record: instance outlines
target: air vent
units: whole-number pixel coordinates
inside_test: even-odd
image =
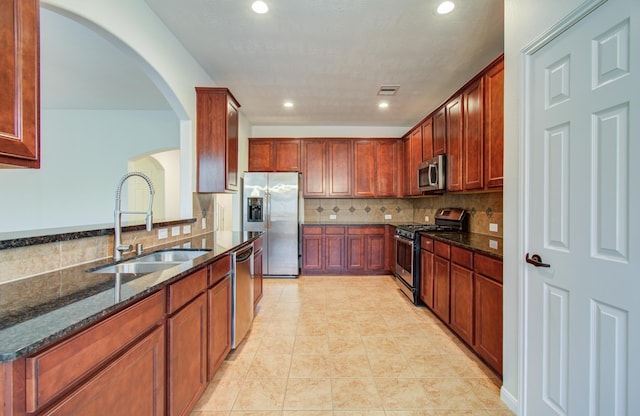
[[[391,96],[395,95],[400,87],[398,86],[381,86],[378,91],[376,95],[383,96]]]

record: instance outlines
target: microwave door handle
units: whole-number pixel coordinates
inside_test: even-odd
[[[437,176],[437,165],[431,164],[429,164],[428,169],[428,182],[429,186],[436,186],[437,184],[437,180],[436,182],[432,181],[432,171],[436,171],[435,172]]]

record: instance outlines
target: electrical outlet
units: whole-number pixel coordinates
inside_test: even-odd
[[[206,248],[207,246],[207,242],[206,238],[202,238],[201,241],[201,248]]]
[[[204,230],[206,229],[206,218],[202,218],[201,223],[203,231]]]
[[[179,236],[180,234],[180,226],[175,226],[171,228],[171,235],[172,237]]]
[[[491,240],[490,238],[489,243],[489,247],[493,249],[498,249],[498,242],[495,240]]]
[[[390,214],[385,214],[384,216],[385,220],[389,220],[392,219],[392,215]]]
[[[164,239],[168,238],[168,229],[166,228],[160,228],[162,229],[158,229],[158,239]]]
[[[191,248],[191,242],[187,242],[183,244],[183,248],[187,248],[185,249]]]
[[[489,231],[492,232],[498,232],[498,224],[494,223],[490,223],[489,226]]]
[[[330,214],[329,217],[329,219],[334,220],[338,217],[334,214]]]
[[[189,225],[184,225],[183,228],[183,234],[190,234],[191,232],[191,226]]]
[[[424,218],[426,223],[427,222],[428,224],[429,220],[430,217],[429,216],[425,216]]]

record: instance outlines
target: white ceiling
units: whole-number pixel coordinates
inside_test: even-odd
[[[324,125],[413,126],[503,51],[503,0],[456,0],[456,9],[447,16],[434,15],[437,0],[266,0],[271,10],[267,15],[255,15],[250,9],[251,0],[144,0],[210,75],[218,86],[228,87],[242,105],[241,111],[253,125]],[[147,105],[158,108],[169,108],[149,79],[143,83],[139,78],[144,76],[125,56],[115,59],[104,52],[110,45],[97,46],[103,39],[96,35],[88,36],[75,32],[86,28],[75,28],[65,34],[66,26],[44,13],[42,31],[53,31],[63,46],[51,46],[56,40],[43,37],[43,97],[47,78],[73,93],[74,100],[81,101],[84,92],[100,83],[106,92],[103,105],[113,99],[112,95],[124,95],[125,105]],[[394,97],[385,97],[390,106],[385,110],[378,109],[377,104],[382,98],[375,95],[381,85],[399,85],[400,89]],[[66,83],[46,72],[48,66],[63,65],[64,69],[57,77],[66,74],[69,79]],[[66,50],[68,55],[60,59],[45,55],[47,48],[56,53]],[[296,104],[293,109],[282,108],[283,100],[291,100]],[[121,53],[113,47],[113,54]]]

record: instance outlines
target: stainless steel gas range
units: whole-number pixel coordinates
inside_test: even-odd
[[[468,217],[465,210],[458,208],[446,208],[438,210],[435,216],[435,224],[405,224],[396,226],[395,245],[395,270],[396,282],[401,290],[415,305],[419,305],[420,281],[420,237],[419,232],[423,231],[434,232],[442,231],[453,232],[460,232],[468,230]]]

